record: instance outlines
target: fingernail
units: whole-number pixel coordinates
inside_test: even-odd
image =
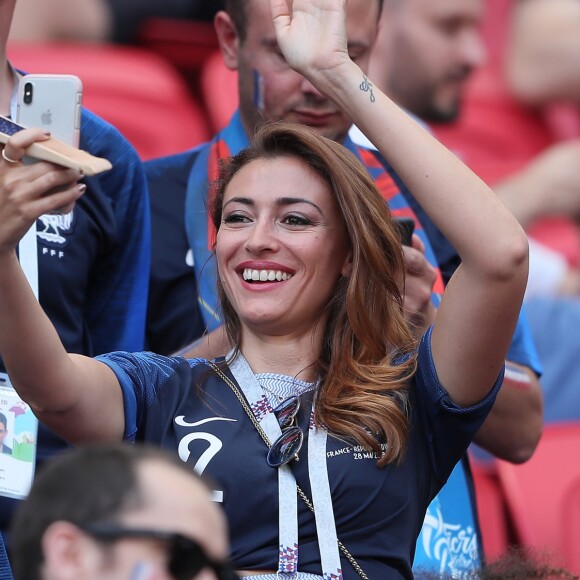
[[[78,189],[80,193],[84,193],[85,192],[87,187],[86,184],[83,183],[78,185]]]
[[[43,130],[44,135],[49,137],[51,136],[51,132],[49,131],[44,130],[44,132]]]

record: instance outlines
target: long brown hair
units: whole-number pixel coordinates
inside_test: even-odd
[[[326,306],[327,312],[324,344],[317,365],[322,381],[317,395],[315,420],[337,435],[353,440],[376,453],[380,465],[400,461],[405,448],[408,424],[407,409],[409,381],[415,370],[415,343],[403,314],[404,265],[400,240],[388,208],[367,171],[355,156],[340,144],[322,137],[303,126],[269,122],[259,130],[252,145],[234,157],[222,163],[212,209],[213,222],[217,232],[221,224],[224,193],[234,175],[253,160],[289,156],[301,160],[325,180],[335,196],[345,223],[352,250],[352,270],[350,276],[341,278],[337,283],[334,295]],[[238,317],[227,298],[218,277],[218,289],[228,335],[233,345],[240,345],[241,329]]]

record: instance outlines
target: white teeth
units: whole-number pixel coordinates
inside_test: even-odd
[[[284,281],[288,280],[292,278],[293,274],[288,273],[277,270],[257,270],[246,268],[243,272],[243,279],[247,280],[264,282],[269,281]]]

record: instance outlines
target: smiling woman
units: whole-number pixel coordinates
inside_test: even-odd
[[[0,161],[0,269],[1,350],[16,388],[43,420],[72,442],[113,439],[144,440],[172,449],[197,472],[211,475],[214,500],[223,504],[230,528],[233,561],[243,576],[264,579],[290,577],[301,579],[412,578],[411,566],[416,540],[428,505],[452,471],[491,408],[501,382],[504,361],[522,301],[527,275],[527,241],[521,228],[493,193],[468,169],[377,89],[347,53],[344,0],[294,0],[290,12],[287,0],[269,0],[279,49],[288,65],[355,120],[414,193],[417,200],[459,252],[463,261],[447,288],[433,325],[416,345],[404,318],[401,294],[404,287],[403,263],[397,228],[366,170],[345,148],[307,129],[284,124],[264,126],[251,147],[223,165],[213,207],[220,294],[232,349],[227,357],[213,361],[137,353],[114,353],[93,359],[66,354],[27,288],[14,253],[15,239],[29,229],[15,201],[31,198],[31,189],[11,179],[17,170]],[[25,130],[8,141],[9,154],[35,138]]]
[[[414,342],[403,315],[401,288],[403,266],[401,246],[387,207],[372,180],[355,156],[336,142],[322,138],[300,125],[267,124],[256,136],[253,145],[223,166],[213,210],[219,277],[218,289],[230,342],[239,348],[243,340],[245,353],[255,351],[254,359],[271,337],[287,337],[301,346],[302,356],[284,362],[279,371],[305,380],[325,376],[316,408],[316,420],[336,434],[355,439],[380,454],[382,464],[398,459],[404,446],[406,419],[400,405],[407,400],[405,379],[414,367],[414,356],[392,369],[393,354],[414,351]],[[272,370],[272,361],[255,362],[251,367],[258,372]],[[387,452],[381,454],[380,441],[391,441]],[[396,403],[383,396],[391,389]],[[252,280],[245,279],[250,271]]]
[[[294,332],[311,332],[313,319],[322,313],[343,270],[348,267],[347,245],[345,232],[336,204],[328,187],[304,162],[290,158],[254,161],[234,176],[224,200],[224,211],[217,235],[216,253],[219,257],[220,276],[234,310],[248,333],[255,323],[263,329],[269,326],[274,333],[283,324],[286,332],[294,327]],[[334,248],[332,254],[320,254],[320,248]],[[251,281],[243,279],[244,270],[251,273]]]

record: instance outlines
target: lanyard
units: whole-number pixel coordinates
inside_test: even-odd
[[[308,438],[309,476],[312,492],[318,540],[324,579],[342,580],[342,572],[327,469],[326,452],[327,430],[315,428],[312,409]],[[278,468],[279,506],[279,554],[278,575],[282,578],[295,578],[298,570],[298,522],[296,481],[291,469],[288,465]],[[230,365],[230,369],[248,402],[251,410],[270,442],[276,440],[281,434],[281,429],[264,392],[244,357],[240,353]]]

